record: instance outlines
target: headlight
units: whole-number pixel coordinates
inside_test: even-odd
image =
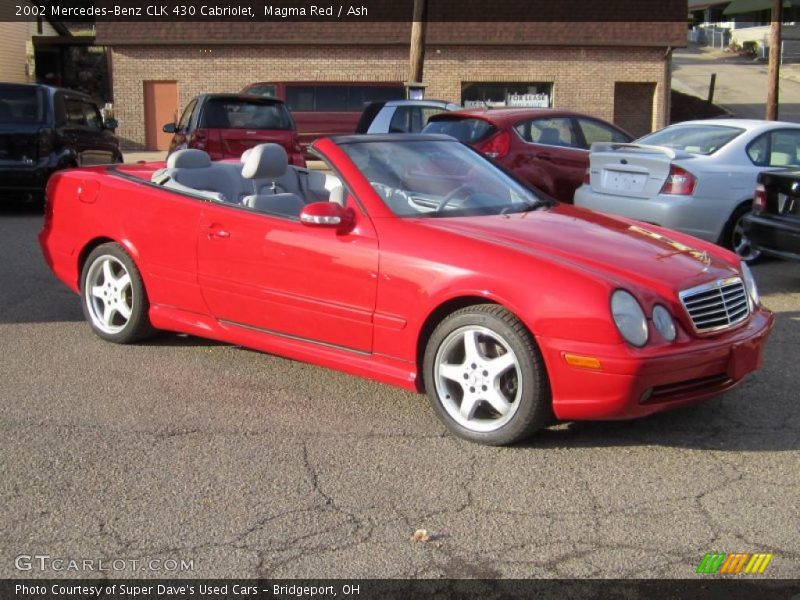
[[[741,266],[743,278],[748,295],[751,301],[751,309],[755,309],[760,303],[760,298],[755,280],[749,268],[746,263],[742,262]]]
[[[648,332],[647,321],[644,312],[636,299],[629,292],[622,290],[617,290],[612,294],[611,303],[611,307],[613,319],[617,328],[625,340],[635,346],[640,347],[646,343],[648,338]]]
[[[653,312],[653,322],[656,329],[665,340],[671,342],[675,340],[676,336],[676,329],[673,318],[667,309],[661,305],[655,305]]]

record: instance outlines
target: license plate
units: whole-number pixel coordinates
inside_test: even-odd
[[[796,214],[800,214],[800,203],[797,198],[783,193],[778,193],[778,209],[779,214],[785,214],[789,215]]]
[[[603,170],[603,187],[608,190],[617,191],[639,192],[644,189],[647,178],[646,174],[640,174],[623,172],[611,170]]]
[[[734,345],[731,350],[731,354],[727,371],[729,376],[735,381],[742,379],[744,376],[760,368],[762,360],[762,345],[758,342],[750,342]]]

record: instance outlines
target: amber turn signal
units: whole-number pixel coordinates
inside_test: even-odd
[[[601,362],[596,357],[585,356],[566,353],[564,356],[565,361],[570,365],[578,368],[595,369],[601,369]]]

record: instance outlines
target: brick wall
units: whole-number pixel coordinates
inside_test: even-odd
[[[198,93],[238,91],[251,82],[277,80],[400,81],[407,80],[408,46],[287,46],[282,47],[256,46],[120,46],[113,50],[114,107],[125,149],[143,149],[145,144],[143,82],[147,80],[178,80],[181,108]],[[426,96],[461,102],[461,81],[492,82],[553,82],[553,107],[578,110],[613,122],[615,82],[655,83],[656,87],[652,110],[652,128],[666,124],[666,74],[663,48],[571,47],[518,46],[514,47],[432,45],[427,48],[424,81],[427,85]]]

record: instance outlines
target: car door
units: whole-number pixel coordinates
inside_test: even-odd
[[[581,183],[588,164],[588,151],[581,147],[581,138],[571,117],[549,117],[530,120],[517,124],[514,128],[526,145],[512,159],[511,168],[558,199],[567,202],[571,202],[575,190]]]
[[[65,95],[63,98],[64,114],[63,124],[60,131],[60,137],[63,144],[68,147],[74,152],[78,166],[82,166],[82,153],[80,132],[86,123],[86,117],[80,99],[73,96],[69,96]]]
[[[378,246],[375,232],[368,217],[356,209],[356,224],[349,232],[341,233],[334,229],[304,225],[298,219],[258,212],[241,206],[209,203],[202,213],[198,241],[198,270],[201,289],[211,314],[226,325],[251,329],[360,352],[370,352],[372,348],[372,324],[377,288]]]
[[[78,128],[78,145],[81,150],[81,164],[85,166],[101,164],[109,164],[115,161],[117,157],[117,146],[116,139],[113,133],[105,128],[101,112],[95,104],[86,100],[81,100],[81,106],[85,116],[84,126]]]
[[[173,125],[174,131],[173,136],[170,142],[168,153],[169,154],[187,147],[187,142],[189,134],[190,125],[194,109],[197,105],[197,99],[193,99],[186,107],[178,123]],[[164,132],[168,132],[168,128],[170,124],[166,124]]]

